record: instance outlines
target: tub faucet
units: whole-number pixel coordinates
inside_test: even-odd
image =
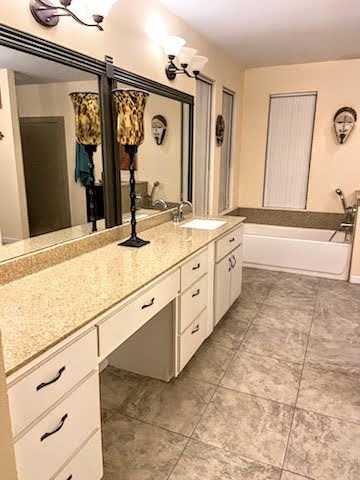
[[[167,204],[164,200],[159,198],[159,199],[156,200],[152,202],[152,206],[154,207],[158,205],[162,207],[163,210],[167,210],[168,209],[168,205]]]
[[[329,240],[330,242],[334,238],[337,232],[341,231],[345,231],[345,241],[347,241],[353,230],[357,208],[356,205],[347,206],[342,190],[338,188],[334,191],[340,198],[343,208],[345,216],[344,220],[340,224],[338,228],[334,231]]]
[[[181,222],[183,219],[183,207],[187,205],[191,207],[191,208],[193,212],[194,208],[193,204],[189,201],[181,201],[178,205],[177,209],[174,216],[174,222],[177,223]]]

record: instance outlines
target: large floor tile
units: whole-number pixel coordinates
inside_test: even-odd
[[[289,442],[284,469],[318,480],[358,480],[360,469],[360,425],[346,422],[303,410],[296,410]]]
[[[182,375],[187,375],[198,380],[214,384],[219,384],[234,355],[236,350],[232,349],[211,341],[206,341],[185,368]]]
[[[297,364],[278,360],[271,358],[243,352],[237,353],[221,383],[222,386],[234,389],[241,392],[260,396],[272,400],[287,404],[294,405],[296,400],[300,381],[302,366]]]
[[[271,287],[266,281],[265,283],[259,282],[247,282],[242,284],[242,289],[240,297],[241,301],[251,301],[260,304],[262,304],[268,295]]]
[[[360,289],[350,295],[345,293],[346,291],[341,292],[337,291],[327,290],[319,290],[316,305],[318,309],[327,309],[332,312],[333,315],[337,315],[345,318],[350,319],[356,322],[360,322]]]
[[[312,312],[300,310],[289,309],[282,307],[268,305],[264,304],[259,311],[255,319],[254,323],[259,325],[286,330],[288,331],[293,330],[308,334],[310,330],[312,319]]]
[[[283,470],[283,472],[282,470],[281,480],[311,480],[306,477],[299,475]]]
[[[264,301],[265,304],[270,305],[292,309],[305,310],[309,312],[313,312],[315,306],[317,295],[317,291],[310,289],[299,289],[283,288],[275,286],[276,287],[272,288]]]
[[[129,395],[139,384],[144,377],[122,370],[109,366],[101,373],[100,377],[101,399],[101,405],[104,411],[105,410],[115,411],[119,409],[122,404]]]
[[[327,307],[325,308],[317,308],[315,312],[311,332],[312,336],[331,339],[336,339],[347,342],[358,343],[360,347],[360,315],[359,319],[347,318],[340,315],[334,314],[334,312]]]
[[[279,272],[269,270],[252,268],[248,268],[244,267],[243,270],[243,283],[252,283],[256,282],[265,284],[266,282],[268,286],[272,286],[276,281],[279,275]]]
[[[167,383],[152,379],[145,379],[133,392],[124,403],[120,411],[124,414],[129,416],[175,432],[186,436],[190,436],[215,391],[216,387],[207,383],[200,382],[194,379],[184,376],[182,376]]]
[[[310,337],[306,358],[306,364],[315,367],[327,369],[341,373],[347,373],[355,375],[360,375],[360,350],[359,343],[355,344],[339,340],[335,338],[323,338],[311,336]]]
[[[166,480],[171,472],[186,445],[187,439],[181,436],[115,413],[103,426],[104,475],[104,480]]]
[[[292,289],[300,291],[317,291],[319,287],[320,282],[320,278],[312,276],[302,275],[290,273],[280,272],[275,283],[276,287],[288,289]]]
[[[296,363],[303,364],[308,337],[306,334],[296,331],[274,328],[267,327],[260,325],[253,324],[249,330],[241,346],[241,350],[245,350],[250,352]]]
[[[297,403],[297,407],[346,420],[360,423],[360,377],[311,367],[305,366],[302,377],[301,386]]]
[[[191,440],[185,449],[169,480],[271,480],[279,480],[280,476],[280,471],[278,468],[256,462],[242,457],[234,453],[216,448]]]
[[[219,387],[193,434],[193,438],[208,444],[235,452],[258,461],[267,463],[281,468],[284,456],[294,408],[284,405]]]
[[[228,312],[226,316],[241,321],[245,321],[249,323],[253,321],[259,310],[262,305],[251,301],[243,301],[240,296],[234,303]]]
[[[233,348],[237,349],[240,345],[245,335],[249,328],[250,324],[248,320],[239,320],[232,316],[226,315],[216,327],[213,332],[209,340],[211,342],[217,343],[221,345],[229,348]]]

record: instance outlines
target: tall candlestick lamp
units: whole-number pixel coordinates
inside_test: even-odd
[[[120,145],[125,146],[125,150],[129,155],[130,163],[129,167],[130,175],[131,234],[131,237],[119,245],[139,248],[151,242],[138,238],[136,230],[136,208],[135,155],[138,151],[138,147],[143,143],[144,137],[144,113],[147,100],[149,93],[140,90],[128,89],[115,89],[113,94],[116,110],[118,115],[117,130],[117,139]]]

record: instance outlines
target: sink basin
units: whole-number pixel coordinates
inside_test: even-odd
[[[214,220],[200,219],[194,219],[182,225],[181,224],[181,228],[187,228],[205,230],[214,230],[222,226],[227,222],[225,221]]]

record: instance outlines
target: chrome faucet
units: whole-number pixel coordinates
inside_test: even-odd
[[[174,222],[177,223],[181,222],[183,219],[184,214],[183,213],[183,208],[186,206],[190,206],[192,210],[193,211],[194,211],[194,207],[192,203],[189,201],[181,201],[178,205],[174,217]]]
[[[164,200],[159,198],[159,199],[156,200],[152,202],[152,206],[154,207],[158,205],[162,207],[163,210],[167,210],[168,209],[168,205],[167,204]]]
[[[329,240],[330,242],[334,238],[337,232],[341,231],[345,231],[345,241],[347,241],[349,237],[352,233],[355,221],[356,213],[357,209],[356,205],[347,206],[342,190],[338,188],[334,191],[340,198],[344,212],[345,216],[344,221],[341,222],[337,230],[334,231]]]

